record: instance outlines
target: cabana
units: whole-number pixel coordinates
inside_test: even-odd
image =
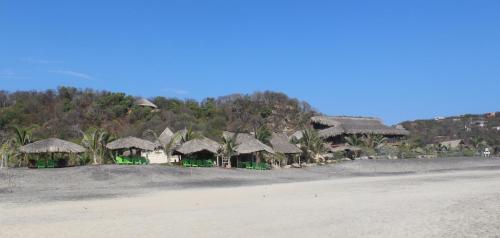
[[[141,151],[153,151],[156,146],[154,143],[147,140],[129,136],[130,137],[121,138],[111,142],[106,145],[107,148],[115,152],[116,158],[116,164],[145,164],[149,163],[148,159],[141,156],[139,156]],[[118,156],[118,152],[123,155],[126,150],[128,150],[130,154],[128,157],[124,156]]]
[[[184,166],[189,167],[212,167],[214,158],[217,162],[217,166],[219,163],[219,159],[217,155],[218,151],[220,147],[220,144],[210,139],[206,138],[200,138],[191,140],[184,143],[175,149],[175,153],[182,155],[181,161]]]
[[[272,136],[270,140],[270,143],[272,147],[275,152],[284,155],[286,158],[285,165],[287,165],[289,161],[289,158],[295,158],[301,154],[302,152],[297,146],[289,142],[289,138],[286,134],[282,133],[272,133]]]
[[[275,154],[275,151],[269,146],[263,143],[256,139],[253,135],[245,133],[238,133],[236,136],[236,143],[237,145],[235,149],[237,153],[237,156],[235,156],[235,160],[230,161],[231,165],[235,165],[239,168],[243,167],[248,168],[267,169],[267,163],[259,163],[258,153],[263,152],[271,154]],[[222,135],[226,138],[230,138],[234,137],[235,133],[225,131]],[[246,160],[245,162],[241,163],[240,159],[241,160]]]
[[[40,157],[36,162],[36,168],[53,168],[57,166],[53,156],[56,154],[77,154],[85,152],[86,150],[85,148],[77,144],[67,141],[55,138],[50,138],[42,140],[29,144],[20,147],[20,152],[28,154],[41,154],[50,155],[50,159],[40,160]]]

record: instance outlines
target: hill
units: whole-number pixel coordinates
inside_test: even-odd
[[[458,116],[425,120],[408,121],[401,123],[410,133],[409,139],[419,145],[435,143],[447,140],[458,139],[463,139],[468,144],[472,138],[479,138],[485,140],[490,146],[500,145],[500,112],[491,113],[476,115],[469,114]]]
[[[218,138],[222,130],[241,131],[250,131],[263,125],[274,131],[285,131],[290,132],[300,128],[307,124],[311,116],[317,114],[307,103],[278,92],[258,92],[248,95],[236,94],[215,98],[207,98],[201,101],[189,99],[182,100],[174,98],[167,98],[160,96],[148,99],[158,106],[157,110],[136,105],[137,98],[127,94],[118,92],[98,91],[90,89],[80,89],[69,87],[60,87],[56,90],[36,91],[22,91],[12,92],[0,91],[0,140],[7,138],[13,127],[31,127],[34,139],[56,137],[76,141],[81,139],[82,133],[90,128],[102,128],[118,136],[141,136],[145,130],[152,129],[159,133],[167,126],[174,130],[190,127],[212,138]]]

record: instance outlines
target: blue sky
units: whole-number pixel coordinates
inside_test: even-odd
[[[161,96],[199,99],[239,92],[244,93],[267,90],[279,91],[308,102],[323,113],[334,115],[357,115],[376,116],[391,124],[404,120],[500,110],[500,1],[469,0],[371,1],[292,1],[183,0],[171,1],[45,1],[0,0],[0,89],[12,91],[17,90],[55,88],[60,85],[120,91],[139,96]]]

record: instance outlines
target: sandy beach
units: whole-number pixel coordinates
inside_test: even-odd
[[[180,168],[138,168],[150,172],[157,169],[156,173],[166,173],[160,178],[153,178],[153,184],[143,182],[123,182],[131,187],[127,190],[114,179],[127,181],[140,175],[125,172],[130,168],[109,167],[109,176],[89,184],[91,179],[80,178],[81,183],[78,189],[71,181],[81,175],[74,172],[87,168],[72,168],[49,171],[21,170],[13,172],[19,177],[17,187],[13,193],[1,192],[0,223],[2,237],[499,237],[500,231],[500,159],[451,158],[431,160],[357,161],[330,166],[313,167],[301,170],[283,170],[263,172],[252,171],[187,169]],[[45,187],[41,183],[28,186],[32,173],[44,173],[46,179],[52,179],[51,173],[63,173],[67,171],[75,173],[73,177]],[[173,171],[183,171],[189,174],[174,174]],[[85,190],[94,196],[84,197]],[[96,191],[104,191],[107,185],[109,193]],[[180,180],[188,180],[184,185]],[[95,189],[85,189],[94,185]],[[166,183],[164,179],[174,180]]]

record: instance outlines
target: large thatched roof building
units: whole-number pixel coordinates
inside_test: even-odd
[[[408,131],[404,129],[393,127],[385,126],[380,119],[369,117],[358,117],[336,116],[316,116],[311,118],[311,121],[315,129],[319,129],[319,133],[322,138],[329,138],[343,135],[362,134],[374,134],[388,136],[396,136],[396,137],[409,135]]]
[[[273,149],[269,146],[263,143],[256,139],[253,135],[246,133],[238,133],[236,136],[236,144],[237,142],[236,152],[239,154],[249,154],[257,152],[261,152],[264,151],[273,154],[275,153]],[[233,137],[236,133],[224,131],[222,135],[226,138],[230,138]]]
[[[290,143],[289,140],[288,135],[284,134],[273,133],[270,142],[272,147],[275,152],[285,154],[298,154],[302,152],[296,145]]]
[[[42,140],[29,144],[20,147],[20,151],[24,153],[82,153],[86,151],[85,148],[77,144],[67,141],[55,138],[50,138]]]
[[[153,151],[154,150],[156,146],[154,143],[147,140],[129,136],[130,137],[121,138],[113,141],[107,144],[106,147],[111,150],[130,149],[138,149],[142,150]]]
[[[177,148],[174,150],[177,152],[184,155],[202,152],[209,152],[216,155],[220,147],[220,144],[210,139],[206,138],[200,138],[198,139],[194,139],[186,142],[181,145]]]

